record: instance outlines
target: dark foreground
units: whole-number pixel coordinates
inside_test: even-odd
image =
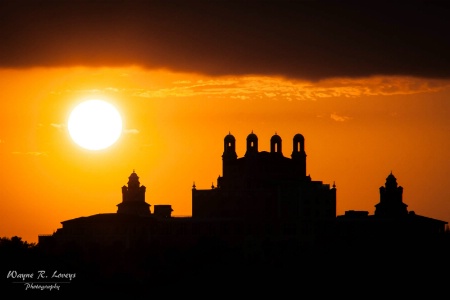
[[[295,241],[288,241],[281,243],[263,243],[241,247],[229,247],[214,241],[205,241],[189,249],[175,247],[156,250],[148,249],[98,249],[87,254],[69,250],[57,254],[44,251],[37,246],[27,247],[3,244],[1,248],[1,285],[3,293],[20,296],[37,296],[42,299],[67,297],[71,299],[83,297],[128,297],[125,299],[151,299],[157,296],[176,297],[196,297],[201,299],[255,297],[271,295],[277,299],[323,297],[368,298],[391,295],[405,297],[422,295],[432,299],[443,293],[447,295],[450,288],[450,255],[448,238],[437,241],[419,242],[406,244],[395,241],[373,244],[343,243],[306,247]],[[34,278],[20,278],[19,274],[33,274]],[[48,278],[36,278],[42,273]],[[28,281],[33,283],[27,287]]]

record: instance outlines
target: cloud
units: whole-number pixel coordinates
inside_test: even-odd
[[[119,92],[119,89],[111,87],[107,87],[106,89],[105,87],[105,91],[114,92]]]
[[[345,116],[341,116],[335,113],[332,113],[330,116],[331,119],[338,122],[342,122],[346,121],[350,119],[350,117]]]
[[[0,2],[0,67],[15,68],[70,66],[140,66],[151,69],[166,69],[179,72],[195,72],[214,76],[238,75],[278,76],[294,79],[319,80],[339,77],[406,76],[433,78],[450,78],[450,41],[447,30],[450,26],[450,8],[446,2],[422,1],[391,1],[387,4],[339,1],[326,3],[315,1],[147,1],[69,1],[17,0]]]
[[[139,132],[139,130],[135,129],[125,129],[124,128],[123,133],[128,134],[138,134]]]
[[[51,123],[50,126],[55,128],[59,130],[61,130],[65,128],[67,126],[64,124]]]
[[[48,156],[48,153],[46,152],[40,152],[34,151],[24,152],[15,151],[11,152],[12,154],[17,155],[22,155],[39,156]]]
[[[312,84],[306,81],[290,80],[283,78],[256,76],[243,76],[218,79],[191,81],[178,81],[171,86],[158,87],[151,90],[140,89],[128,90],[122,90],[132,96],[147,98],[155,98],[204,96],[227,97],[244,100],[253,99],[271,99],[292,101],[293,100],[316,100],[321,98],[340,97],[355,98],[353,97],[382,95],[386,96],[401,95],[435,92],[450,88],[450,80],[426,79],[420,79],[412,77],[381,77],[359,78],[335,79],[323,80]]]
[[[310,100],[314,101],[323,98],[339,97],[352,98],[366,96],[382,96],[405,95],[439,92],[450,88],[450,79],[431,79],[402,76],[374,76],[370,77],[325,79],[313,83],[309,81],[270,76],[237,76],[207,77],[195,76],[202,79],[188,79],[191,74],[177,74],[177,81],[152,82],[148,84],[152,89],[144,88],[126,88],[119,86],[110,86],[106,88],[94,89],[84,89],[56,91],[57,94],[76,95],[88,95],[97,94],[104,95],[112,91],[119,97],[138,97],[151,99],[160,98],[212,97],[217,98],[247,100],[256,100],[261,99],[295,101]],[[53,123],[50,125],[61,130],[65,125]],[[150,78],[153,74],[147,74],[144,69],[140,76],[146,76]],[[186,79],[179,77],[186,76]]]

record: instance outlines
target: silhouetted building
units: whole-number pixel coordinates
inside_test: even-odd
[[[336,216],[336,188],[318,181],[313,181],[310,176],[306,174],[306,157],[304,137],[300,134],[296,134],[293,139],[291,159],[282,155],[282,138],[276,134],[270,139],[270,152],[258,150],[258,137],[253,132],[247,136],[245,156],[238,158],[236,151],[236,142],[234,136],[229,133],[224,139],[224,149],[222,157],[223,166],[222,171],[223,175],[218,177],[217,186],[207,190],[198,190],[194,184],[192,191],[192,218],[228,218],[258,221],[263,222],[304,222],[308,223],[326,220],[334,220]]]
[[[38,245],[49,253],[75,253],[80,261],[97,268],[93,274],[106,277],[122,274],[140,279],[153,280],[163,273],[173,279],[174,272],[167,275],[167,270],[174,270],[177,265],[177,274],[185,274],[197,270],[204,280],[213,268],[220,275],[223,268],[243,268],[248,265],[250,269],[271,271],[266,267],[292,266],[292,271],[309,264],[314,271],[317,258],[326,265],[335,261],[337,256],[352,260],[355,253],[362,256],[390,257],[385,249],[400,245],[415,248],[419,244],[431,245],[435,237],[445,232],[447,222],[418,215],[408,209],[402,198],[403,190],[392,173],[386,178],[385,186],[380,187],[380,202],[375,205],[375,212],[372,216],[366,211],[346,211],[344,215],[336,217],[336,186],[313,180],[306,172],[305,139],[300,133],[293,137],[291,158],[283,157],[281,137],[276,134],[270,139],[270,152],[258,151],[258,137],[253,132],[247,136],[247,148],[244,157],[237,158],[235,137],[229,133],[224,139],[222,175],[210,189],[197,189],[194,182],[192,190],[192,217],[174,217],[172,206],[167,204],[155,204],[153,214],[150,210],[151,205],[145,201],[146,187],[140,184],[139,176],[133,171],[128,178],[128,185],[122,187],[122,202],[117,205],[117,213],[105,213],[62,221],[62,227],[51,235],[40,235]],[[362,245],[365,251],[361,251],[355,245]],[[380,252],[366,252],[369,248]]]
[[[162,218],[170,218],[173,210],[171,206],[172,205],[155,205],[154,208],[154,215],[155,215]]]
[[[391,172],[386,179],[385,185],[380,187],[380,202],[375,205],[375,211],[373,215],[369,215],[368,211],[356,211],[352,210],[346,211],[344,215],[337,216],[337,238],[354,243],[360,242],[384,245],[383,242],[393,243],[406,245],[408,243],[417,243],[440,236],[445,232],[448,222],[432,218],[418,215],[413,211],[407,211],[408,204],[403,203],[402,197],[403,191],[403,187],[398,185],[396,177]]]
[[[128,185],[122,187],[122,202],[116,206],[118,207],[117,213],[103,213],[85,217],[79,217],[61,222],[62,228],[57,229],[53,235],[43,235],[39,236],[39,243],[44,247],[51,247],[57,251],[62,249],[75,248],[80,249],[85,252],[89,252],[96,247],[106,247],[113,246],[119,249],[131,249],[139,245],[147,244],[151,242],[159,243],[163,240],[169,243],[170,237],[175,235],[170,231],[177,231],[176,227],[185,227],[181,225],[187,218],[178,218],[177,222],[168,223],[167,220],[172,219],[171,214],[173,210],[171,205],[155,205],[153,215],[150,210],[150,205],[145,200],[146,187],[140,184],[138,176],[133,169],[128,181]]]
[[[146,186],[140,185],[139,178],[133,169],[133,173],[129,177],[128,186],[123,185],[122,190],[122,202],[117,205],[118,209],[117,213],[129,214],[142,215],[150,215],[150,207],[151,205],[145,202],[145,198]]]
[[[375,215],[379,217],[400,217],[404,216],[408,214],[407,206],[403,201],[402,197],[403,193],[403,187],[397,185],[397,181],[395,177],[391,172],[386,179],[385,186],[380,187],[380,202],[375,205]]]

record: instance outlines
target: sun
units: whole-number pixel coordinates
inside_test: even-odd
[[[99,150],[107,148],[116,142],[122,134],[122,119],[120,114],[114,106],[106,101],[93,99],[82,102],[75,107],[70,114],[68,122],[68,130],[73,141],[81,147],[90,150]]]

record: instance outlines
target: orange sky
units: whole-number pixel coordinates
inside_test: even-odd
[[[208,189],[222,173],[223,138],[230,132],[235,136],[238,156],[244,156],[246,136],[253,131],[259,137],[259,150],[269,150],[269,140],[276,132],[283,140],[283,155],[290,158],[293,136],[298,133],[304,135],[307,158],[307,171],[312,179],[337,186],[337,215],[349,210],[366,210],[372,214],[379,199],[379,190],[391,170],[404,190],[404,202],[418,214],[450,222],[450,192],[447,187],[450,170],[450,70],[449,7],[445,2],[423,1],[376,3],[297,1],[210,1],[206,0],[96,1],[0,0],[0,84],[2,108],[0,112],[0,161],[3,173],[0,182],[0,236],[19,236],[30,242],[37,242],[38,234],[52,234],[64,220],[100,213],[116,212],[122,189],[134,168],[147,189],[146,199],[149,204],[171,204],[175,215],[191,215],[191,188],[194,181],[198,189]],[[82,149],[71,140],[66,127],[70,111],[80,102],[92,98],[101,98],[115,105],[123,117],[124,129],[121,138],[110,148],[95,152]]]
[[[372,214],[379,199],[379,189],[391,170],[404,190],[403,199],[409,210],[429,217],[450,221],[450,192],[447,185],[450,172],[450,120],[450,80],[429,79],[401,76],[385,76],[330,79],[312,82],[260,75],[211,76],[165,70],[151,70],[135,67],[102,68],[98,67],[55,67],[51,68],[0,68],[1,109],[0,114],[0,161],[3,171],[0,183],[0,236],[19,236],[30,242],[37,242],[38,234],[51,234],[61,226],[60,221],[100,213],[116,212],[116,205],[121,202],[121,189],[134,169],[147,189],[146,200],[149,204],[171,204],[175,215],[191,215],[191,188],[194,181],[198,189],[208,189],[222,173],[223,138],[230,132],[236,137],[238,157],[245,155],[245,138],[252,131],[259,137],[259,151],[269,150],[269,139],[275,132],[283,139],[283,155],[290,158],[293,136],[298,133],[304,134],[307,157],[307,171],[313,179],[337,185],[337,215],[342,214],[347,210],[365,210]],[[71,141],[66,126],[69,112],[78,102],[89,98],[101,98],[112,102],[119,110],[124,120],[124,131],[119,141],[108,149],[97,151],[84,150]]]

